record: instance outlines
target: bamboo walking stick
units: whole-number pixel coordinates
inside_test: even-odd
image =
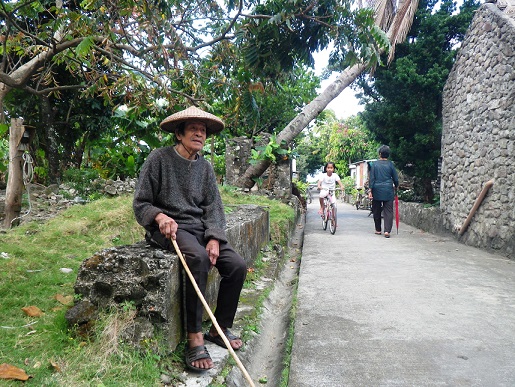
[[[223,332],[210,308],[206,301],[197,284],[190,270],[189,269],[180,249],[177,244],[176,240],[171,238],[172,243],[179,258],[197,294],[208,314],[218,333],[223,340],[227,348],[235,361],[247,380],[250,386],[255,387],[255,386],[250,376],[242,363],[236,354],[229,341]]]

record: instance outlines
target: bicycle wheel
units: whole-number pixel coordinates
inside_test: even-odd
[[[335,206],[333,206],[335,205],[331,206],[330,222],[329,226],[331,234],[333,234],[334,235],[336,230],[337,224],[337,210]]]
[[[328,210],[327,203],[325,203],[324,210],[324,211],[321,217],[322,219],[322,226],[323,230],[325,230],[327,229],[328,217]]]

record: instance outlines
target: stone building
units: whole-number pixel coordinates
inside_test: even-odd
[[[457,234],[460,240],[466,244],[500,253],[515,259],[515,41],[515,5],[512,0],[484,4],[478,9],[468,30],[445,86],[443,96],[442,167],[440,201],[443,225],[447,230]],[[492,179],[494,183],[474,215],[468,227],[461,229],[485,184]]]

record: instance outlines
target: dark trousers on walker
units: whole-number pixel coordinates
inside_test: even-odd
[[[391,233],[392,228],[393,224],[393,200],[388,201],[372,200],[372,210],[375,226],[375,230],[379,232],[382,230],[381,225],[381,213],[384,219],[384,232]]]
[[[241,291],[247,272],[247,267],[244,260],[232,247],[229,243],[220,242],[220,252],[215,266],[221,277],[216,309],[214,315],[219,325],[226,328],[232,327],[238,304]],[[204,239],[204,229],[202,225],[179,225],[176,238],[177,243],[194,278],[201,292],[205,294],[208,276],[211,264],[205,247],[208,241]],[[188,276],[185,287],[186,329],[188,333],[194,333],[202,331],[202,324],[203,306]],[[175,251],[172,243],[168,240],[158,230],[151,233],[151,241],[168,250]]]

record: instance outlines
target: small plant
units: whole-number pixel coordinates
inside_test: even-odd
[[[355,180],[353,177],[349,176],[344,176],[346,177],[342,178],[342,183],[344,187],[346,195],[355,196],[356,192],[355,184]]]
[[[94,183],[100,177],[97,170],[88,168],[83,169],[71,168],[64,172],[63,181],[68,184],[71,188],[75,189],[80,196],[88,196],[92,193],[97,191],[99,187]]]
[[[398,193],[398,199],[406,202],[420,202],[421,198],[417,196],[414,190],[410,189],[409,190],[405,190],[403,191],[399,190]]]
[[[285,149],[283,145],[276,142],[276,137],[272,136],[268,144],[264,146],[259,146],[251,150],[251,158],[249,162],[252,164],[256,164],[259,160],[268,160],[274,162],[279,158],[282,159],[286,159],[290,157],[291,151],[290,149]]]

